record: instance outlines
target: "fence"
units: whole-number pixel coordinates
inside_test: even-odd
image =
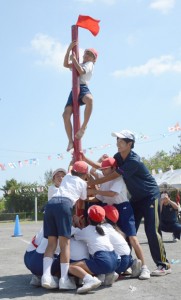
[[[15,213],[0,213],[0,222],[7,221],[14,221],[16,217],[17,213],[19,216],[20,220],[25,220],[34,221],[35,219],[35,213],[29,212],[19,212]],[[38,216],[38,220],[42,220],[43,218],[43,213],[39,212],[37,218]]]

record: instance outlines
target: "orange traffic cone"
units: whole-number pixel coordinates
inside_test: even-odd
[[[22,236],[21,230],[20,227],[19,219],[19,215],[16,215],[15,224],[14,231],[14,235],[11,236],[14,237]]]

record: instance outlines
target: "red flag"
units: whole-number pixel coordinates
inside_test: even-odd
[[[98,34],[100,29],[99,24],[100,20],[97,20],[92,18],[88,16],[79,15],[76,25],[79,27],[81,27],[87,29],[95,36]]]

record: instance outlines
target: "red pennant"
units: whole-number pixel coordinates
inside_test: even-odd
[[[100,20],[97,20],[92,18],[88,16],[79,15],[76,25],[79,27],[81,27],[87,29],[95,36],[98,34],[100,29],[99,24]]]

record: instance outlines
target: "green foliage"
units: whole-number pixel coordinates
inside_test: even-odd
[[[38,187],[37,183],[29,184],[31,183],[17,183],[17,181],[13,179],[9,180],[11,181],[6,181],[6,183],[3,187],[2,189],[4,192],[5,204],[5,208],[6,212],[12,213],[25,212],[34,212],[35,208],[35,197],[37,197],[37,201],[38,211],[41,211],[43,206],[44,206],[47,201],[47,188],[43,186],[43,189]]]
[[[1,197],[3,198],[0,198],[0,212],[3,212],[5,209],[5,198]]]
[[[165,172],[171,169],[171,168],[176,169],[180,169],[181,167],[181,155],[179,154],[172,154],[168,155],[166,152],[162,151],[161,152],[157,152],[152,158],[148,159],[142,158],[145,164],[150,171],[151,173],[153,169],[154,170],[158,173],[158,169],[162,169],[163,172]]]
[[[181,154],[181,135],[179,135],[179,138],[180,140],[178,145],[173,147],[174,150],[173,155]]]
[[[52,177],[53,171],[51,170],[47,171],[46,171],[44,175],[45,182],[45,186],[46,185],[48,186],[52,184]]]

